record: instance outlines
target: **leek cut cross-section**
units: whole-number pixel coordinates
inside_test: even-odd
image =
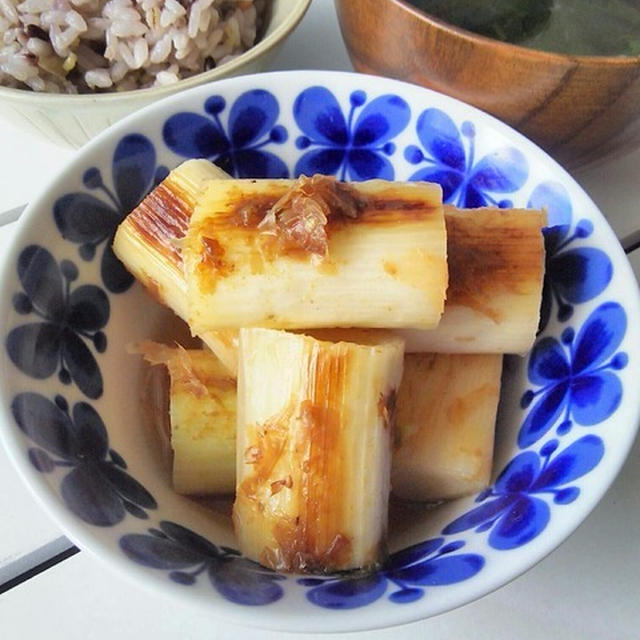
[[[244,555],[275,570],[311,572],[343,570],[375,566],[385,558],[392,439],[396,392],[402,376],[403,346],[399,340],[361,345],[343,342],[331,344],[302,335],[267,329],[241,329],[238,386],[237,483],[233,517],[239,547]]]
[[[193,211],[204,187],[211,180],[219,180],[231,178],[226,172],[207,160],[195,159],[184,162],[171,172],[125,219],[118,228],[113,243],[114,252],[127,268],[156,300],[169,308],[178,316],[186,321],[188,307],[181,246],[189,225]],[[204,332],[198,336],[220,359],[227,369],[235,375],[237,359],[237,337],[226,332]]]

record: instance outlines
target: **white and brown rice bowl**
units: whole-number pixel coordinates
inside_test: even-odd
[[[0,0],[0,85],[49,93],[80,93],[121,91],[170,85],[180,80],[223,65],[251,48],[260,34],[271,0]]]

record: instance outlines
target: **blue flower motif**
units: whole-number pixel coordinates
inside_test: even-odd
[[[93,399],[100,397],[103,391],[102,375],[92,351],[84,341],[89,341],[98,352],[104,352],[108,341],[102,330],[107,324],[110,313],[109,301],[104,291],[93,285],[82,285],[72,289],[70,284],[78,278],[78,269],[73,262],[64,259],[59,265],[49,251],[39,245],[30,245],[21,251],[17,261],[17,272],[24,291],[14,294],[12,301],[15,311],[21,315],[36,315],[37,321],[15,327],[6,337],[6,348],[10,359],[22,372],[36,379],[47,379],[56,372],[62,384],[69,384],[73,380],[83,393]]]
[[[551,494],[556,505],[566,505],[576,500],[580,492],[579,487],[566,485],[585,475],[598,465],[604,454],[605,449],[602,440],[594,435],[587,435],[576,441],[552,458],[560,442],[552,439],[541,448],[540,455],[531,450],[518,454],[502,471],[493,487],[481,493],[475,500],[481,504],[453,521],[443,529],[443,534],[456,534],[471,529],[481,532],[491,530],[488,539],[489,546],[498,550],[509,550],[523,546],[538,536],[546,527],[550,518],[549,504],[539,496],[545,494]]]
[[[518,436],[518,445],[523,448],[532,445],[545,435],[564,412],[564,419],[557,428],[559,434],[567,433],[572,428],[572,420],[583,426],[593,426],[608,418],[619,406],[622,396],[622,384],[614,371],[623,369],[628,364],[628,355],[623,352],[614,353],[624,338],[627,322],[625,311],[618,303],[610,302],[601,305],[592,312],[576,336],[572,327],[563,331],[560,341],[553,337],[544,337],[537,341],[529,357],[528,376],[532,384],[540,386],[536,391],[528,390],[522,395],[521,406],[526,409],[537,398],[535,403],[522,424]]]
[[[279,600],[283,594],[283,589],[278,582],[285,579],[285,577],[244,558],[236,550],[223,546],[217,546],[198,534],[178,524],[167,521],[161,521],[158,529],[149,529],[147,534],[126,534],[120,538],[120,547],[127,557],[133,561],[144,566],[169,572],[168,577],[176,583],[187,586],[195,584],[199,575],[206,572],[211,584],[223,597],[236,604],[249,605],[265,605]]]
[[[112,526],[122,521],[127,512],[139,518],[148,518],[144,509],[154,509],[158,504],[148,491],[125,471],[126,465],[122,457],[109,447],[107,431],[100,416],[91,405],[82,401],[74,405],[70,415],[67,400],[58,395],[53,402],[38,393],[25,392],[15,396],[11,404],[11,410],[18,426],[38,447],[30,448],[28,454],[33,466],[42,473],[52,472],[55,467],[73,468],[61,481],[61,495],[68,508],[83,521],[96,526]]]
[[[532,192],[528,201],[527,207],[537,209],[546,209],[547,215],[547,227],[570,225],[572,218],[572,205],[569,193],[563,184],[555,181],[543,181],[536,186]]]
[[[352,609],[368,605],[382,597],[387,591],[390,583],[397,588],[388,597],[391,602],[402,604],[413,602],[423,597],[426,587],[435,587],[458,583],[476,575],[484,566],[484,558],[477,554],[455,554],[465,544],[461,540],[445,544],[445,538],[434,538],[407,548],[392,555],[381,571],[370,573],[356,574],[325,578],[300,578],[297,583],[312,588],[307,593],[307,598],[312,604],[331,609]]]
[[[356,181],[378,178],[392,180],[394,176],[394,168],[386,158],[395,152],[395,145],[390,141],[405,129],[410,119],[410,109],[406,101],[397,95],[389,94],[380,96],[367,103],[367,94],[360,89],[351,93],[349,110],[346,118],[338,101],[329,88],[314,86],[301,92],[294,102],[293,111],[294,117],[303,134],[296,141],[296,146],[300,149],[312,148],[301,157],[295,166],[295,174],[312,175],[318,173],[337,176],[342,180],[350,179]],[[354,123],[355,113],[361,109]]]
[[[512,206],[511,200],[506,199],[498,200],[490,194],[509,194],[518,191],[526,181],[529,169],[526,158],[517,148],[501,146],[475,163],[475,126],[469,120],[463,123],[460,130],[446,113],[436,108],[428,108],[420,114],[415,128],[422,147],[411,145],[406,148],[404,154],[407,161],[414,165],[426,164],[410,176],[410,180],[437,182],[443,187],[443,201],[467,208],[473,208],[491,205],[506,207]],[[468,153],[463,138],[467,140]]]
[[[270,92],[263,90],[250,90],[237,98],[231,107],[228,119],[228,134],[220,118],[227,106],[224,98],[216,94],[205,101],[204,109],[208,116],[190,112],[179,112],[168,118],[163,127],[163,138],[166,145],[175,153],[187,158],[206,158],[214,162],[232,176],[241,178],[256,177],[285,178],[290,176],[287,166],[278,156],[264,149],[267,145],[284,143],[288,136],[285,127],[276,124],[280,113],[278,101]]]
[[[605,252],[597,248],[580,246],[569,248],[575,241],[587,238],[593,233],[593,224],[585,219],[579,221],[573,231],[571,230],[572,208],[570,197],[564,186],[557,182],[549,181],[538,184],[532,193],[528,202],[528,207],[547,210],[548,226],[544,231],[546,255],[545,273],[539,326],[540,332],[545,329],[550,319],[554,301],[557,305],[557,319],[562,322],[569,320],[574,312],[574,305],[591,300],[604,291],[613,276],[613,267],[611,261]]]
[[[56,200],[53,209],[55,223],[62,236],[71,242],[79,245],[81,258],[92,261],[99,245],[104,244],[101,262],[101,277],[106,288],[113,293],[125,292],[133,282],[133,278],[114,254],[112,248],[113,237],[120,221],[135,208],[148,192],[154,186],[168,174],[166,167],[156,167],[155,149],[151,141],[141,134],[131,134],[122,138],[115,148],[112,160],[112,175],[115,192],[106,186],[100,170],[95,167],[88,168],[83,175],[83,183],[87,189],[102,192],[106,200],[85,192],[68,193]]]

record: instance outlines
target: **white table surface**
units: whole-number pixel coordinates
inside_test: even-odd
[[[640,638],[640,440],[635,445],[619,477],[595,510],[567,541],[525,575],[486,597],[452,612],[428,620],[401,627],[359,635],[382,640],[405,640],[418,637],[462,639],[552,638],[613,640]],[[283,634],[256,631],[224,623],[212,617],[181,608],[161,606],[154,597],[121,579],[88,553],[83,551],[0,594],[0,638],[8,640],[143,639],[277,638]],[[59,528],[51,522],[16,476],[4,452],[0,450],[0,592],[7,579],[52,556],[69,545]],[[33,137],[0,120],[0,213],[27,202],[39,193],[74,153]],[[640,228],[640,151],[574,175],[597,203],[620,238]],[[332,0],[314,0],[308,13],[273,64],[272,69],[352,69],[340,36]],[[0,257],[11,239],[15,225],[5,225],[0,231]],[[630,256],[636,275],[640,275],[640,250]],[[312,635],[285,635],[294,640]]]

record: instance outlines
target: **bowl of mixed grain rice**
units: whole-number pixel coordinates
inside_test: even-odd
[[[59,144],[77,148],[117,120],[145,105],[186,88],[221,78],[262,70],[306,12],[311,0],[0,0],[0,116]]]

